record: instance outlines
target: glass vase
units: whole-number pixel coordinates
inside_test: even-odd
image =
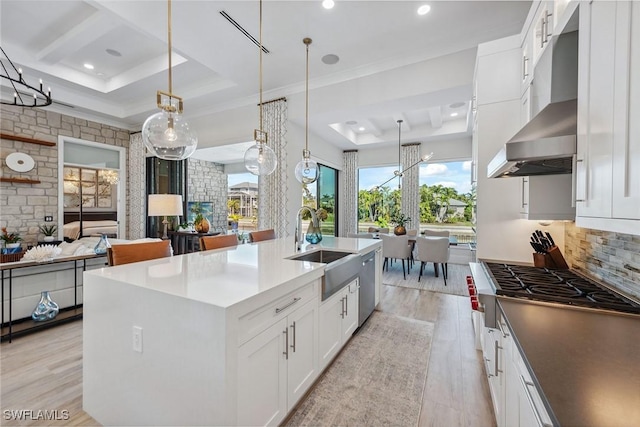
[[[107,234],[102,234],[100,239],[98,243],[96,245],[94,249],[94,252],[99,255],[107,253],[107,249],[111,246],[107,238]]]
[[[315,244],[319,243],[322,239],[322,235],[321,231],[319,227],[315,227],[311,222],[310,224],[305,237],[306,241],[310,243],[311,244]]]
[[[41,291],[41,298],[39,302],[32,313],[32,319],[37,322],[42,321],[50,320],[56,317],[59,311],[59,306],[51,298],[48,291]]]

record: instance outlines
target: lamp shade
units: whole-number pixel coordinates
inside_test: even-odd
[[[152,194],[148,196],[148,216],[172,216],[183,215],[182,195],[168,194]]]

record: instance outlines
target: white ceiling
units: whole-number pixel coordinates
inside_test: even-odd
[[[264,100],[303,93],[305,72],[304,36],[314,39],[310,49],[310,88],[316,88],[351,82],[360,77],[394,69],[474,47],[483,42],[519,33],[530,7],[530,1],[337,1],[333,9],[325,10],[319,1],[277,1],[265,0],[263,4],[263,45],[272,53],[264,54]],[[167,32],[167,2],[154,0],[141,1],[69,0],[1,0],[0,5],[2,47],[16,65],[24,68],[26,79],[42,79],[52,88],[55,104],[49,108],[72,115],[84,115],[133,130],[139,130],[145,118],[155,111],[155,91],[168,89]],[[259,37],[259,3],[255,1],[209,1],[173,0],[173,92],[185,99],[185,117],[198,118],[230,109],[257,104],[258,98],[258,48],[218,13],[223,9],[252,35]],[[403,119],[403,131],[411,129],[413,138],[446,137],[448,132],[468,132],[467,115],[471,93],[471,83],[462,90],[432,94],[429,103],[423,97],[405,97],[348,109],[318,115],[310,121],[311,132],[344,149],[390,141],[397,132],[396,120]],[[339,55],[340,61],[334,65],[324,64],[320,59],[327,54]],[[429,14],[419,17],[415,10],[425,2],[433,6]],[[94,65],[94,71],[83,68],[86,61]],[[117,50],[122,56],[107,54],[107,49]]]

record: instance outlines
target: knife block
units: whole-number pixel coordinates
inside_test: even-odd
[[[562,254],[557,246],[552,246],[545,254],[537,253],[533,253],[534,267],[542,267],[552,269],[568,269],[568,265],[565,260]]]

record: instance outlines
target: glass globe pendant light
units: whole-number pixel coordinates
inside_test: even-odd
[[[319,169],[318,165],[314,160],[310,159],[310,152],[308,148],[308,136],[309,132],[308,128],[309,118],[309,91],[308,87],[309,79],[309,46],[312,42],[312,39],[304,37],[303,42],[306,46],[306,87],[305,91],[306,99],[305,133],[305,147],[302,160],[296,165],[295,174],[296,179],[303,184],[309,184],[314,182],[318,179],[319,173]]]
[[[262,40],[262,0],[260,0],[259,17],[259,90],[260,94],[259,107],[259,119],[260,129],[254,129],[254,138],[255,144],[248,148],[244,156],[244,164],[246,169],[254,175],[261,176],[269,175],[275,171],[277,164],[277,158],[275,152],[267,145],[268,135],[263,129],[263,94],[262,71],[263,59],[262,55],[263,51]]]
[[[157,90],[157,105],[161,111],[147,118],[142,127],[142,136],[144,144],[153,155],[166,160],[183,160],[191,156],[197,147],[198,137],[183,117],[183,102],[182,98],[172,93],[172,49],[171,26],[171,0],[168,0],[168,74],[169,88],[168,92]]]

